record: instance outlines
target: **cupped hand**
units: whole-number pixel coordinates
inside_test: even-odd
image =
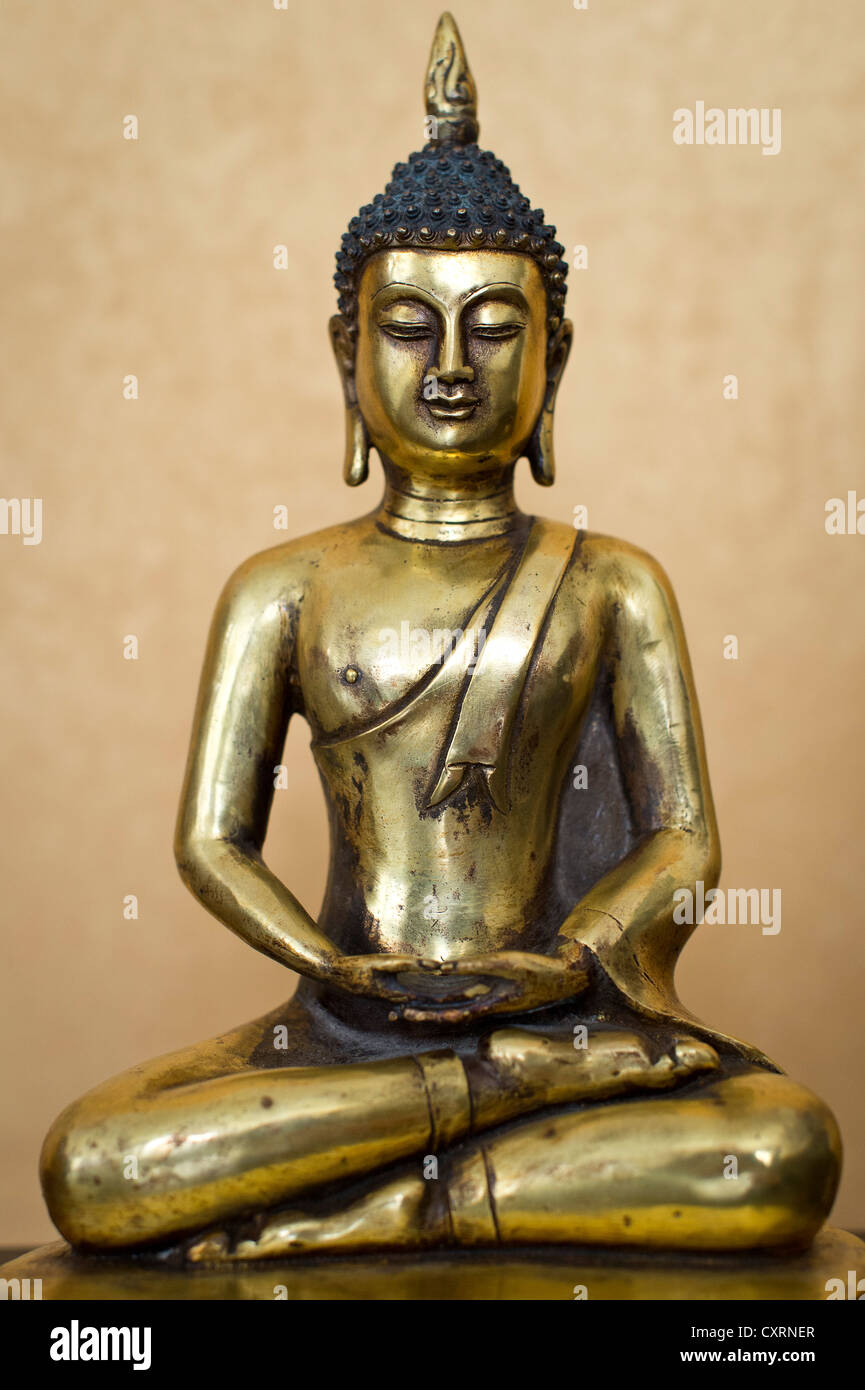
[[[566,956],[549,956],[517,951],[494,952],[443,963],[431,972],[439,977],[447,975],[453,988],[447,998],[414,999],[397,1003],[396,1017],[410,1022],[452,1024],[469,1023],[488,1015],[523,1012],[555,1003],[579,995],[588,985],[591,978],[591,954],[586,948],[574,946]]]
[[[442,963],[407,953],[378,953],[369,955],[341,956],[329,967],[328,981],[349,992],[393,1002],[407,1003],[414,999],[416,992],[408,985],[397,980],[399,976],[421,974],[437,975]]]

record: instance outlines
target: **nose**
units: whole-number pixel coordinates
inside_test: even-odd
[[[455,324],[449,323],[445,328],[440,342],[439,363],[432,370],[432,374],[438,381],[449,384],[459,382],[473,382],[475,376],[474,369],[463,362],[461,336]]]

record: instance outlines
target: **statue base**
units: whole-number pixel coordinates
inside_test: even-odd
[[[662,1253],[554,1247],[366,1256],[297,1257],[228,1268],[178,1269],[148,1257],[81,1256],[62,1241],[45,1245],[0,1267],[0,1279],[40,1280],[43,1300],[407,1300],[472,1301],[589,1299],[593,1301],[766,1300],[826,1301],[831,1292],[837,1298],[857,1298],[857,1281],[865,1278],[865,1242],[846,1231],[826,1226],[808,1251],[795,1255]],[[39,1297],[33,1283],[18,1296]]]

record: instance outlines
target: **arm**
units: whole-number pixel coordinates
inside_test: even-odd
[[[182,880],[217,918],[256,949],[298,972],[320,977],[338,953],[290,891],[269,871],[261,856],[274,791],[274,767],[280,760],[291,709],[290,674],[301,597],[286,590],[284,558],[277,562],[270,553],[245,562],[228,581],[219,600],[212,623],[204,662],[175,839],[175,854]]]
[[[213,618],[201,678],[175,838],[175,855],[182,880],[209,911],[251,946],[297,972],[356,993],[405,1002],[408,992],[396,982],[399,972],[435,966],[412,955],[346,957],[319,928],[300,903],[263,861],[262,852],[274,791],[274,767],[279,763],[293,706],[291,682],[302,588],[291,583],[288,560],[283,551],[254,556],[237,570],[225,586]]]
[[[708,889],[717,883],[720,871],[720,847],[707,769],[699,711],[679,612],[666,574],[651,558],[628,547],[619,547],[607,561],[612,571],[604,583],[609,596],[608,648],[612,665],[612,706],[622,772],[638,845],[591,889],[563,924],[561,949],[565,957],[577,939],[601,957],[619,958],[626,973],[648,966],[653,979],[670,983],[675,960],[695,925],[673,922],[674,891],[702,879]]]

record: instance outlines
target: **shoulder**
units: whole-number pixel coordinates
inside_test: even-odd
[[[580,561],[599,576],[618,587],[632,584],[638,587],[651,582],[669,582],[659,562],[648,552],[622,539],[592,532],[579,532],[578,537],[578,549]]]
[[[675,602],[670,580],[660,563],[648,552],[624,540],[592,532],[583,532],[578,539],[577,561],[592,578],[598,588],[607,598],[611,607],[618,609],[625,608],[633,615],[646,611],[669,608]]]
[[[624,540],[594,532],[577,531],[564,590],[570,600],[584,612],[589,607],[608,629],[620,632],[676,627],[679,621],[676,601],[669,578],[660,563],[648,552]],[[569,530],[563,523],[545,522],[551,536],[560,531],[563,535]]]
[[[260,551],[245,559],[230,575],[224,585],[219,599],[218,610],[236,620],[256,618],[263,622],[270,613],[275,617],[298,610],[314,582],[317,571],[323,567],[340,563],[341,555],[360,522],[350,522],[332,526]]]

